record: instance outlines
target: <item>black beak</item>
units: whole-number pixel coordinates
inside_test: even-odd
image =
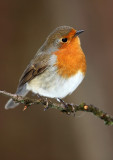
[[[85,31],[83,30],[78,30],[75,34],[75,36],[77,36],[83,32]]]

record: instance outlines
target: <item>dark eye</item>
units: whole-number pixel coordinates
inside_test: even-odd
[[[65,42],[63,43],[67,42],[67,38],[62,38],[62,42]]]

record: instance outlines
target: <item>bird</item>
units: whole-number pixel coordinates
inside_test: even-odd
[[[81,47],[81,45],[79,35],[85,31],[83,30],[77,30],[72,27],[68,26],[61,26],[52,31],[46,39],[44,43],[39,49],[32,60],[30,62],[20,78],[16,93],[14,94],[24,97],[28,94],[29,90],[30,91],[35,94],[43,97],[50,98],[61,99],[72,93],[80,84],[84,78],[85,77],[86,69],[86,60],[85,55]],[[6,103],[5,108],[6,109],[14,108],[20,104],[15,102],[11,99]]]

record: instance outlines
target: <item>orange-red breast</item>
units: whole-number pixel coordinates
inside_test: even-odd
[[[38,51],[35,56],[25,70],[20,79],[16,94],[24,97],[29,91],[31,91],[36,94],[38,94],[42,96],[53,98],[62,98],[73,92],[78,86],[82,81],[85,75],[86,69],[86,61],[85,56],[81,48],[80,41],[78,35],[84,31],[82,30],[77,31],[71,27],[67,26],[61,26],[57,28],[49,35],[44,43]],[[18,104],[14,102],[11,98],[4,107],[7,109],[16,107]]]

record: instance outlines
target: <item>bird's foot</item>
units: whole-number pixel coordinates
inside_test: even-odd
[[[71,106],[74,117],[75,117],[75,109],[73,104],[70,104]]]
[[[63,103],[63,107],[64,106],[66,110],[68,115],[71,115],[69,114],[73,113],[75,117],[75,109],[73,104],[69,104],[65,103],[62,99],[58,98],[57,97],[57,101],[61,103],[62,105]]]
[[[49,100],[48,99],[43,97],[38,94],[37,93],[38,98],[40,98],[43,102],[47,103],[44,105],[44,111],[46,111],[49,107],[48,108]]]
[[[58,98],[57,97],[57,101],[61,103],[62,105],[63,103],[63,105],[67,110],[68,106],[67,103],[65,103],[62,99]]]
[[[49,105],[49,101],[46,97],[45,99],[46,103],[44,107],[44,111],[45,111],[49,108],[48,103]]]

